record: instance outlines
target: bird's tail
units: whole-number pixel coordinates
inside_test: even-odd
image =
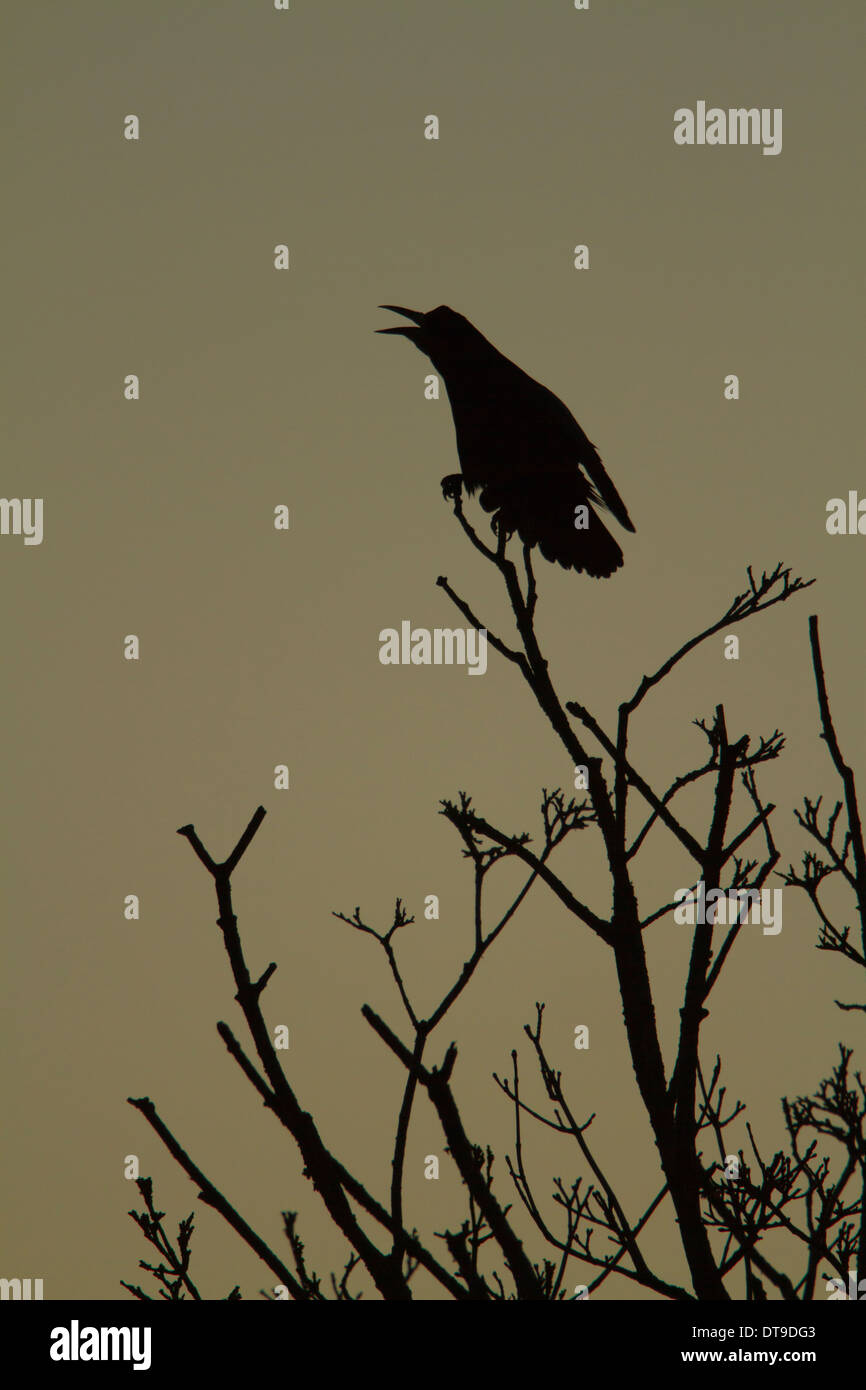
[[[537,546],[546,560],[594,577],[608,577],[623,565],[623,552],[588,501],[584,489],[576,489],[574,496],[565,503],[561,478],[552,479],[550,488],[544,487],[537,474],[523,487],[509,488],[505,497],[501,489],[483,489],[479,498],[486,511],[495,511],[495,521],[509,532],[518,534],[523,542],[530,547]]]

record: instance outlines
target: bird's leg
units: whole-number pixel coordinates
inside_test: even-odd
[[[461,473],[448,475],[441,480],[441,484],[443,496],[446,500],[452,499],[457,500],[462,496],[463,478]]]

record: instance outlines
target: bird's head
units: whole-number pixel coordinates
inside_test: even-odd
[[[465,317],[443,304],[427,313],[393,305],[380,305],[379,308],[387,309],[411,320],[415,327],[399,326],[376,330],[380,333],[404,336],[414,343],[443,372],[461,358],[470,355],[479,342],[485,342],[484,338]]]

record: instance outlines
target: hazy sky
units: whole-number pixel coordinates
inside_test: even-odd
[[[612,728],[618,702],[744,587],[746,564],[765,570],[781,559],[817,585],[741,628],[738,662],[713,638],[646,702],[634,730],[633,757],[660,787],[702,758],[706,744],[691,722],[724,701],[731,733],[785,731],[786,752],[762,777],[784,866],[806,846],[791,813],[804,794],[839,794],[818,731],[806,619],[818,612],[838,732],[850,762],[864,766],[862,580],[866,538],[826,534],[826,501],[862,489],[861,115],[863,6],[805,0],[602,4],[505,0],[302,3],[280,14],[265,0],[20,5],[5,18],[7,211],[4,497],[43,498],[43,543],[0,535],[4,647],[4,1149],[2,1275],[44,1278],[45,1297],[116,1298],[148,1251],[125,1212],[139,1201],[123,1160],[135,1153],[171,1223],[196,1209],[193,1272],[207,1297],[253,1296],[273,1279],[206,1207],[125,1097],[147,1095],[209,1176],[283,1255],[280,1209],[298,1208],[311,1265],[324,1275],[346,1257],[291,1149],[225,1051],[214,1023],[242,1024],[218,933],[213,885],[176,828],[191,821],[213,854],[224,857],[260,802],[269,812],[235,879],[235,901],[252,971],[279,962],[265,997],[267,1021],[291,1028],[288,1074],[334,1150],[384,1200],[403,1072],[359,1015],[367,1001],[407,1036],[382,952],[330,915],[356,907],[383,926],[398,894],[419,920],[399,942],[417,999],[429,1009],[470,951],[471,875],[438,802],[464,788],[497,825],[538,835],[541,787],[570,786],[571,765],[514,670],[493,653],[483,679],[454,667],[389,667],[378,662],[380,629],[460,622],[435,578],[445,574],[491,629],[511,638],[503,596],[443,502],[438,480],[458,467],[448,400],[424,400],[425,361],[405,340],[373,336],[393,319],[376,305],[453,306],[568,404],[598,448],[637,526],[620,573],[600,582],[539,563],[539,631],[562,698],[581,700]],[[604,1164],[632,1215],[658,1190],[658,1164],[628,1058],[611,954],[538,887],[434,1039],[431,1060],[459,1041],[455,1088],[472,1139],[493,1146],[504,1201],[512,1117],[490,1074],[505,1071],[538,999],[547,1001],[547,1040]],[[810,1091],[863,1026],[831,1001],[857,995],[852,966],[814,948],[816,925],[804,899],[786,889],[782,933],[743,932],[705,1025],[705,1059],[723,1050],[726,1083],[771,1151],[781,1140],[780,1096]],[[408,1147],[407,1220],[426,1233],[463,1220],[463,1198],[434,1116],[419,1104]],[[782,148],[677,146],[673,111],[698,105],[783,110]],[[668,920],[651,932],[649,951],[668,1061],[690,938]],[[565,845],[559,870],[601,912],[609,899],[599,842],[590,830]],[[637,881],[649,907],[696,877],[662,834],[649,846]],[[542,1195],[574,1160],[532,1136],[532,1168]],[[669,1208],[653,1228],[661,1272],[683,1277]],[[440,921],[423,922],[424,895],[440,896]],[[422,1178],[429,1153],[443,1158],[439,1183]],[[274,531],[273,507],[290,507],[290,531]],[[290,767],[290,790],[274,790],[275,765]],[[140,920],[124,920],[126,895],[140,896]],[[140,638],[140,660],[123,660],[126,635]],[[571,1046],[579,1023],[590,1026],[589,1051]],[[573,268],[575,245],[589,246],[590,269]],[[140,376],[140,400],[123,399],[129,373]],[[127,115],[139,116],[140,139],[123,139]],[[290,247],[290,269],[273,268],[279,243]],[[439,140],[423,138],[427,115],[439,116]],[[706,803],[683,803],[697,826]],[[722,395],[734,372],[740,400]]]

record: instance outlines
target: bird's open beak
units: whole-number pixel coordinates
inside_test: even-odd
[[[419,327],[423,324],[423,320],[426,316],[424,312],[393,305],[381,305],[377,307],[389,310],[409,319]],[[413,341],[417,341],[416,330],[402,327],[392,327],[374,331],[385,334],[403,335]]]

